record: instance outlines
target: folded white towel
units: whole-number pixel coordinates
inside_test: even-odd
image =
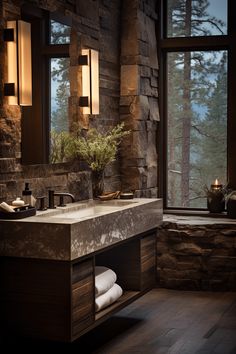
[[[95,296],[97,297],[111,289],[117,279],[116,273],[112,270],[106,267],[102,266],[96,266],[95,269]]]
[[[96,312],[97,312],[104,308],[113,303],[123,294],[123,290],[122,289],[119,285],[115,283],[111,289],[110,289],[105,293],[101,295],[95,299],[95,308]]]

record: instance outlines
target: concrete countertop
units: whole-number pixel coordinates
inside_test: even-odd
[[[54,260],[73,260],[89,254],[136,235],[147,231],[160,225],[162,221],[163,212],[161,199],[150,198],[137,198],[130,200],[121,200],[97,202],[93,200],[73,203],[64,208],[59,208],[42,212],[37,212],[38,215],[18,220],[0,220],[0,255],[4,256],[19,257],[24,257]],[[106,211],[102,206],[102,211],[85,217],[81,215],[80,210],[85,210],[85,208],[93,208],[100,205],[105,206],[113,206]]]

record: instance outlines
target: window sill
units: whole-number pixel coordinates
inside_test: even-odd
[[[218,218],[222,219],[223,218],[228,218],[227,213],[228,212],[216,213],[210,213],[209,211],[205,210],[200,210],[174,209],[164,209],[163,212],[163,214],[177,215],[182,216],[196,216],[203,217]]]
[[[168,223],[182,225],[200,226],[209,225],[213,225],[214,228],[217,225],[223,225],[222,228],[226,225],[235,228],[236,223],[236,219],[228,218],[227,213],[225,212],[217,214],[211,213],[207,211],[181,210],[171,210],[167,209],[169,210],[164,210],[163,221],[165,224]]]

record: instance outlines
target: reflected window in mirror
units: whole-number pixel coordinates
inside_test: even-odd
[[[55,144],[53,144],[52,139],[54,132],[60,133],[69,131],[68,99],[70,95],[70,88],[69,73],[70,63],[69,52],[71,25],[71,18],[66,17],[58,13],[53,13],[31,6],[23,6],[22,11],[22,19],[31,23],[32,33],[32,71],[33,93],[33,100],[32,107],[24,107],[22,110],[22,164],[26,165],[64,162],[62,151],[57,144],[56,149],[58,150],[55,156]]]
[[[65,143],[65,138],[69,132],[68,100],[70,93],[69,71],[70,59],[68,58],[51,58],[50,63],[50,79],[51,83],[50,88],[51,88],[50,103],[50,163],[57,163],[66,162],[66,152],[64,151],[63,140]]]
[[[70,95],[70,84],[69,77],[70,57],[60,57],[59,52],[56,56],[49,59],[50,92],[49,113],[49,129],[50,133],[49,152],[49,163],[57,163],[66,162],[65,142],[69,129],[68,99]],[[51,19],[49,23],[50,28],[49,29],[50,37],[49,39],[50,45],[59,45],[60,49],[66,44],[70,44],[70,33],[71,27],[57,21]]]
[[[61,23],[54,20],[50,20],[50,44],[69,44],[70,42],[70,35],[71,27],[67,25]]]

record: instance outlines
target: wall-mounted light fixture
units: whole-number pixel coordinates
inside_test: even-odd
[[[91,114],[95,115],[99,114],[99,55],[98,51],[90,49],[82,49],[82,54],[79,58],[79,64],[82,65],[82,94],[79,100],[79,104],[83,109],[83,114]]]
[[[4,31],[4,39],[7,43],[7,81],[4,85],[4,94],[8,99],[8,104],[13,105],[21,105],[28,106],[32,105],[32,80],[31,57],[31,27],[30,23],[19,20],[17,21],[7,21],[7,27]]]

